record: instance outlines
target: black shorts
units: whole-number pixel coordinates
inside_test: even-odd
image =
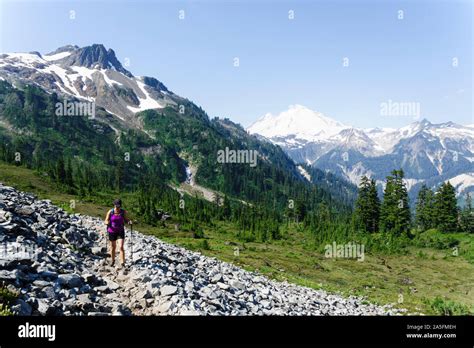
[[[125,239],[125,230],[122,231],[117,233],[110,233],[108,232],[110,242],[111,241],[116,241],[118,239]]]

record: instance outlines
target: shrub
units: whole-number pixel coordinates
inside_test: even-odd
[[[438,296],[432,300],[425,299],[424,301],[433,312],[438,315],[452,316],[453,315],[474,315],[474,309],[467,306],[463,304],[457,303],[453,301],[442,298]]]
[[[442,233],[435,229],[431,229],[424,232],[420,233],[414,238],[413,242],[416,246],[423,247],[431,247],[437,249],[450,249],[460,244],[459,240],[448,234],[448,235]]]
[[[204,238],[204,232],[202,228],[203,227],[197,227],[195,230],[194,234],[194,238],[199,239]]]
[[[207,240],[205,239],[201,241],[199,245],[199,248],[205,250],[210,250],[211,248]]]
[[[0,316],[9,316],[13,315],[13,314],[10,309],[11,304],[17,299],[18,295],[18,294],[15,293],[6,288],[5,286],[1,285],[0,288]]]

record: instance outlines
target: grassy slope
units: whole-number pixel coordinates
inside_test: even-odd
[[[474,308],[474,237],[461,234],[452,234],[462,240],[460,256],[453,256],[451,250],[442,250],[412,247],[406,255],[366,255],[364,261],[327,259],[322,255],[302,242],[307,236],[290,227],[286,232],[286,239],[270,243],[241,243],[235,237],[235,227],[225,223],[218,223],[215,228],[204,230],[209,250],[202,239],[192,239],[192,232],[180,231],[176,232],[172,221],[163,229],[142,224],[136,227],[143,233],[152,234],[166,241],[181,245],[192,250],[200,250],[203,254],[236,264],[248,270],[256,270],[274,279],[284,280],[314,288],[321,288],[346,295],[350,294],[367,296],[368,301],[382,304],[391,303],[407,309],[411,312],[433,313],[430,307],[426,304],[425,299],[433,300],[437,296]],[[53,203],[68,209],[69,201],[77,197],[59,192],[56,188],[30,170],[0,163],[0,181],[21,190],[35,193],[41,198],[51,199]],[[77,201],[75,212],[95,216],[104,216],[109,206],[98,202],[110,202],[112,198],[105,195],[94,202]],[[233,254],[236,247],[240,249],[238,258]],[[403,302],[398,304],[399,294],[403,294]]]

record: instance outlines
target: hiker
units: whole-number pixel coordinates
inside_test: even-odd
[[[109,211],[106,216],[105,221],[109,238],[111,245],[111,253],[112,259],[111,266],[114,266],[115,262],[116,242],[119,241],[119,247],[121,258],[121,266],[124,267],[125,265],[124,241],[125,237],[125,222],[131,224],[131,220],[127,219],[127,212],[121,208],[122,203],[120,198],[113,201],[114,208]]]

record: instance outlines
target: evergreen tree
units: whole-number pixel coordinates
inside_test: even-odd
[[[444,232],[456,232],[458,225],[458,213],[456,196],[454,187],[448,181],[440,186],[435,196],[435,210],[436,224],[438,228]]]
[[[381,206],[381,218],[380,223],[382,231],[393,233],[398,236],[409,231],[411,216],[409,205],[408,195],[406,186],[403,181],[404,173],[401,169],[399,170],[393,170],[390,176],[387,176],[383,202]]]
[[[472,205],[472,199],[470,193],[466,193],[466,204],[461,214],[460,225],[462,231],[470,233],[474,233],[474,211]]]
[[[66,174],[65,168],[64,161],[62,157],[60,157],[56,163],[56,167],[55,176],[57,182],[59,183],[63,183],[65,182]]]
[[[294,211],[296,222],[297,223],[302,222],[306,215],[306,207],[304,203],[301,199],[297,199],[295,203]]]
[[[434,218],[435,217],[434,210],[434,195],[433,191],[423,184],[418,194],[416,206],[416,219],[415,217],[416,226],[422,230],[427,230],[431,228],[435,227],[435,223]]]
[[[359,186],[358,197],[355,204],[354,220],[353,220],[355,229],[372,233],[377,232],[379,228],[380,210],[380,201],[377,194],[377,190],[375,181],[363,176]]]
[[[65,170],[65,184],[70,187],[73,187],[74,183],[73,180],[73,171],[72,167],[71,160],[72,159],[68,158],[67,159]]]
[[[119,160],[116,165],[115,170],[114,186],[116,191],[119,192],[121,191],[122,187],[122,183],[124,172],[124,166],[123,161]]]
[[[231,209],[230,202],[226,194],[224,197],[223,205],[222,210],[223,208],[223,212],[222,215],[224,219],[229,219],[231,215]]]

